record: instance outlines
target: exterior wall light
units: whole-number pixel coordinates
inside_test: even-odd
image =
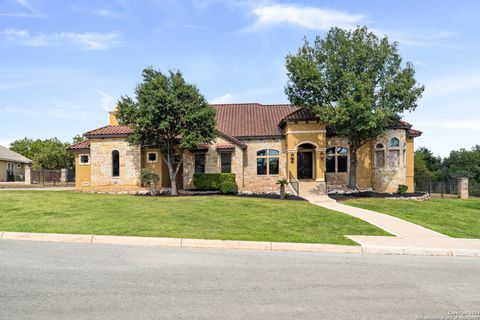
[[[320,153],[320,159],[323,160],[324,160],[324,153],[322,150]]]
[[[293,164],[295,161],[295,157],[294,153],[291,153],[290,156],[290,162]]]

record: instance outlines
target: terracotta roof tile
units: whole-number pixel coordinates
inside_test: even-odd
[[[234,149],[235,147],[235,145],[231,144],[217,144],[216,147],[216,149],[221,150],[230,149]]]
[[[237,138],[260,137],[279,136],[284,135],[279,125],[284,117],[298,110],[299,108],[288,104],[270,105],[263,105],[256,103],[246,103],[244,104],[220,104],[212,105],[216,110],[216,115],[217,129],[226,134]]]
[[[407,137],[412,138],[420,137],[423,133],[422,131],[417,130],[413,129],[409,129],[408,131],[407,129]]]
[[[67,147],[67,150],[77,150],[90,149],[90,141],[86,140],[88,141],[84,141],[74,144],[73,144]]]
[[[85,137],[90,138],[94,137],[115,136],[126,136],[132,133],[132,129],[130,127],[121,125],[117,126],[113,126],[110,125],[89,131],[85,133]]]

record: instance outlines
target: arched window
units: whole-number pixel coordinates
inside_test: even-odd
[[[264,149],[257,152],[257,175],[279,175],[279,151],[274,149]]]
[[[326,159],[326,168],[328,173],[343,173],[348,171],[348,149],[344,147],[338,146],[340,147],[332,147],[327,149],[326,154],[327,154]]]
[[[375,147],[375,166],[379,168],[383,168],[385,165],[385,148],[383,144],[382,143],[378,143]]]
[[[394,137],[394,139],[393,137],[390,141],[389,147],[392,148],[398,148],[400,146],[400,142],[399,139]]]
[[[115,177],[119,177],[120,173],[120,165],[119,152],[118,150],[114,150],[113,152],[112,150],[112,176]]]

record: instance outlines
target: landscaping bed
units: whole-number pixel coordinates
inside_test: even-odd
[[[111,235],[164,237],[210,239],[288,242],[317,243],[351,245],[356,244],[343,235],[390,235],[386,232],[354,217],[313,205],[305,201],[285,201],[245,196],[211,195],[207,196],[147,197],[55,191],[1,191],[0,196],[0,231],[36,232],[55,233]]]

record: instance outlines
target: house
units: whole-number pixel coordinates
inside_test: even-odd
[[[236,181],[240,191],[265,192],[278,191],[276,181],[285,176],[295,190],[315,190],[323,194],[326,189],[345,189],[348,183],[349,159],[348,144],[345,138],[337,135],[333,127],[320,123],[313,114],[305,109],[290,105],[264,105],[256,103],[242,104],[222,104],[212,105],[216,110],[216,124],[219,134],[215,141],[197,145],[195,149],[184,151],[183,164],[176,181],[179,189],[193,189],[193,173],[231,172],[236,174]],[[86,141],[69,146],[68,150],[76,154],[76,186],[78,190],[95,191],[126,191],[137,190],[140,185],[140,170],[149,167],[161,175],[161,186],[166,187],[170,185],[167,166],[163,163],[159,148],[128,145],[127,138],[132,130],[127,126],[118,125],[114,112],[110,112],[110,125],[85,132]],[[405,184],[411,192],[414,187],[414,138],[420,136],[422,132],[412,129],[412,125],[399,121],[389,127],[383,136],[369,142],[360,149],[358,154],[357,181],[359,189],[371,189],[382,192],[396,192],[399,184]]]
[[[25,167],[31,164],[33,161],[19,154],[14,152],[7,148],[0,145],[0,182],[15,181],[24,181],[25,175]]]

